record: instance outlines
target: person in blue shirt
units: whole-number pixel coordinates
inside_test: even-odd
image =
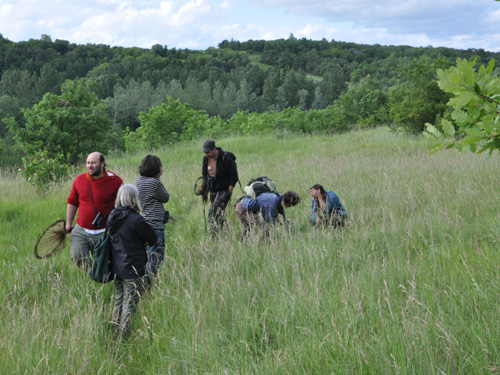
[[[235,207],[235,211],[242,224],[242,238],[246,237],[251,227],[255,225],[267,228],[267,224],[275,224],[279,219],[279,215],[281,215],[283,223],[286,223],[286,218],[284,210],[284,207],[291,207],[297,205],[301,200],[300,195],[292,191],[288,191],[283,195],[272,192],[265,192],[260,194],[255,198],[245,196],[236,203]]]
[[[325,224],[329,224],[334,228],[343,227],[348,216],[336,193],[332,191],[326,191],[321,184],[315,184],[310,189],[310,193],[312,198],[311,211],[311,223],[315,225]]]

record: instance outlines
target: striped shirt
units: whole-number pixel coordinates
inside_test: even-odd
[[[150,177],[140,176],[136,184],[138,191],[139,199],[141,204],[142,214],[148,223],[150,223],[154,229],[163,229],[164,227],[163,221],[165,212],[163,204],[169,201],[169,194],[159,179]]]

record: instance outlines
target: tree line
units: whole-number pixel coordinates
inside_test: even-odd
[[[75,162],[91,137],[88,132],[94,125],[81,123],[99,117],[95,130],[101,133],[102,147],[122,150],[146,147],[164,147],[167,143],[210,134],[228,134],[233,131],[244,132],[280,131],[311,132],[335,132],[352,128],[386,124],[414,133],[423,132],[426,122],[436,122],[445,115],[450,94],[439,89],[435,71],[451,67],[457,58],[470,59],[486,64],[499,54],[477,49],[460,50],[447,48],[367,45],[335,41],[290,38],[271,41],[223,41],[215,48],[199,51],[156,45],[149,49],[116,47],[92,44],[80,45],[42,35],[40,39],[14,43],[0,36],[0,150],[1,164],[6,165],[37,150],[48,151],[50,147],[40,141],[47,138],[47,124],[60,124],[50,139],[59,144],[52,147],[52,157],[61,157],[66,162]],[[77,138],[78,145],[65,150],[66,138]],[[78,117],[82,105],[93,116]]]

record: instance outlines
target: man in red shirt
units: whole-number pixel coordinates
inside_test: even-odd
[[[88,269],[92,263],[90,256],[90,252],[98,241],[104,235],[107,218],[109,214],[114,208],[114,204],[119,187],[123,184],[122,179],[115,174],[105,169],[105,159],[103,155],[98,152],[93,152],[87,158],[87,172],[77,176],[73,183],[71,191],[67,201],[67,208],[66,233],[71,232],[71,240],[70,255],[73,262],[82,268]],[[79,211],[75,226],[72,230],[72,224],[78,210]]]

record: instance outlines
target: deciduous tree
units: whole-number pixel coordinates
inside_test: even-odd
[[[179,99],[175,100],[168,98],[167,102],[152,108],[146,112],[140,112],[139,117],[142,125],[133,133],[129,133],[126,137],[127,149],[131,150],[140,145],[152,150],[161,146],[164,150],[166,144],[178,141],[187,121],[196,115],[196,111],[191,109],[190,105],[181,103]]]
[[[447,101],[450,97],[438,88],[436,76],[436,72],[438,68],[446,68],[450,66],[450,62],[446,59],[440,58],[431,63],[430,59],[425,57],[412,60],[408,66],[402,67],[400,69],[403,80],[401,83],[392,87],[389,93],[389,109],[391,119],[400,127],[412,133],[421,133],[425,128],[425,123],[433,121],[445,111]]]
[[[96,95],[92,90],[92,83],[88,81],[66,81],[62,86],[62,95],[56,95],[48,92],[39,103],[30,108],[22,110],[26,120],[25,128],[19,127],[12,118],[9,122],[9,129],[13,134],[19,146],[26,154],[31,155],[40,150],[46,150],[49,157],[60,157],[65,162],[73,164],[77,163],[82,155],[98,150],[104,153],[108,150],[108,141],[107,137],[110,131],[110,120],[106,113],[107,107]]]

